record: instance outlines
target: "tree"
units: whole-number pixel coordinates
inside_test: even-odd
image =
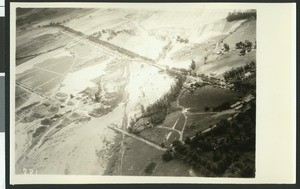
[[[247,178],[254,177],[254,169],[248,166],[244,168],[243,168],[241,172],[241,176]]]
[[[190,67],[192,70],[195,70],[196,66],[196,63],[193,59]]]
[[[240,41],[241,42],[236,43],[236,49],[243,49],[244,47],[244,43]]]
[[[48,118],[44,118],[46,119],[41,120],[41,125],[51,125],[52,124],[52,120]]]
[[[98,90],[95,94],[95,100],[96,102],[100,102],[101,99],[99,91]]]
[[[214,162],[218,162],[219,161],[223,158],[221,153],[220,152],[216,150],[217,151],[213,151],[213,160]]]
[[[127,128],[129,129],[127,129],[129,133],[133,133],[133,129],[131,125],[130,127]]]
[[[166,151],[162,156],[163,161],[167,161],[165,162],[172,160],[174,158],[170,149]]]
[[[188,135],[185,140],[185,144],[190,145],[191,143],[191,139]]]
[[[243,48],[240,52],[240,55],[243,56],[246,54],[245,48],[244,50]]]
[[[229,51],[229,49],[230,49],[228,44],[224,43],[224,47],[225,51]]]
[[[252,42],[248,41],[250,40],[245,40],[244,46],[247,48],[251,48],[252,46]]]
[[[144,171],[146,174],[147,175],[151,175],[152,174],[155,167],[156,167],[156,163],[152,162],[149,164],[148,164]]]
[[[145,114],[145,109],[143,105],[139,106],[141,107],[141,113],[144,114]]]
[[[182,143],[177,139],[175,140],[174,140],[172,144],[174,148],[175,146],[175,148],[182,145]]]

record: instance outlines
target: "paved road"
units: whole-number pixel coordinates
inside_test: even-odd
[[[147,140],[137,136],[121,129],[113,126],[110,126],[108,127],[114,130],[122,133],[126,135],[142,142],[155,148],[161,151],[166,151],[166,148],[163,148],[160,146]]]

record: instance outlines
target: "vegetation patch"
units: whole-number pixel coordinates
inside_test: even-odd
[[[150,165],[149,164],[161,161],[161,158],[162,152],[144,143],[130,137],[125,137],[124,143],[125,147],[125,150],[123,158],[123,162],[127,162],[123,164],[123,170],[122,174],[125,175],[145,175],[145,171],[148,165],[151,166],[147,169],[151,172],[151,168],[153,172],[154,170],[154,164]]]
[[[53,120],[49,118],[44,118],[46,119],[41,120],[41,125],[51,125],[54,121]]]
[[[38,128],[37,128],[33,134],[32,135],[33,139],[34,138],[38,136],[46,130],[48,128],[46,126],[42,126]]]
[[[145,175],[152,175],[153,171],[155,168],[157,164],[155,162],[151,162],[151,163],[147,165],[144,171]]]

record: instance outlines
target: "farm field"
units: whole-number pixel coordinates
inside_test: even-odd
[[[71,42],[72,38],[60,32],[56,29],[39,28],[39,29],[33,31],[29,33],[24,33],[24,31],[19,31],[21,32],[17,35],[20,36],[17,40],[17,52],[16,56],[17,60],[17,65],[19,65],[29,60],[37,57],[42,54],[53,51],[65,47],[65,45]]]

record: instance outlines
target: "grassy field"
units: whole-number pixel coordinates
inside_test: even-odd
[[[208,114],[203,114],[189,115],[187,121],[187,125],[184,133],[184,137],[189,136],[194,136],[198,131],[202,131],[209,128],[211,124],[211,126],[212,126],[219,122],[222,119],[226,119],[232,114],[226,114],[218,116],[219,117],[213,116],[217,114],[213,113],[214,114],[208,113],[206,113]]]
[[[125,144],[125,150],[123,158],[123,163],[122,174],[125,175],[146,175],[145,170],[148,165],[153,162],[155,163],[159,161],[161,161],[161,157],[163,152],[141,142],[129,137],[126,137]]]
[[[149,129],[144,129],[139,135],[144,138],[155,143],[159,145],[163,142],[164,142],[164,140],[170,131],[166,129],[158,128],[147,128]]]
[[[167,115],[162,125],[162,126],[172,128],[174,125],[176,121],[179,117],[181,114],[181,112],[180,111],[177,111],[173,112],[169,114],[167,114]]]
[[[204,107],[207,107],[212,108],[217,106],[225,102],[229,102],[231,103],[235,102],[238,98],[238,95],[230,90],[218,88],[210,86],[204,86],[194,91],[194,93],[186,92],[184,94],[180,99],[180,105],[181,105],[187,108],[190,108],[189,111],[192,112],[204,111]]]
[[[181,161],[177,160],[173,160],[168,162],[159,161],[156,167],[156,168],[153,173],[153,176],[191,176],[189,175],[189,171],[190,167],[188,165]]]
[[[213,115],[209,114],[202,114],[200,115],[194,115],[188,116],[186,129],[185,130],[184,134],[184,138],[187,136],[193,136],[199,131],[205,130],[206,129],[210,127],[210,125],[217,123],[217,120],[211,117]]]

